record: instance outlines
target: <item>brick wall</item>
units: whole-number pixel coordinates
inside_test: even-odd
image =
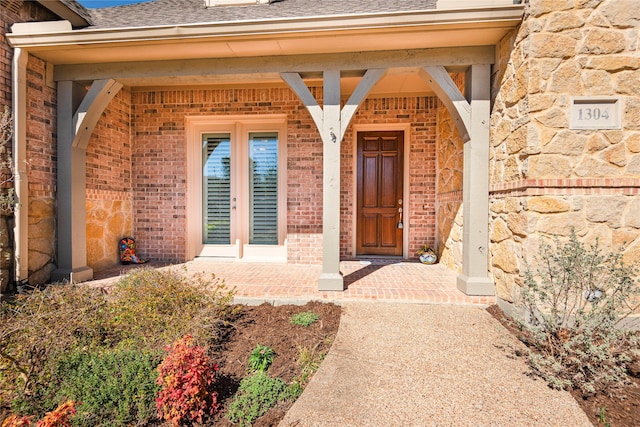
[[[287,217],[291,262],[306,262],[316,258],[317,251],[306,249],[310,247],[321,247],[322,202],[317,196],[321,194],[322,184],[321,163],[322,145],[312,120],[291,90],[280,88],[272,89],[178,90],[150,92],[134,91],[132,95],[133,139],[134,143],[133,150],[134,234],[138,240],[141,254],[157,259],[176,261],[184,261],[186,254],[185,230],[186,224],[186,164],[185,117],[189,115],[262,114],[288,114],[287,132],[288,176],[289,193]]]
[[[352,125],[387,124],[392,128],[395,123],[410,123],[410,140],[408,149],[410,157],[409,164],[404,166],[409,168],[409,191],[409,202],[404,204],[404,208],[409,210],[409,227],[404,228],[404,233],[409,232],[409,257],[416,258],[415,252],[424,244],[434,246],[436,232],[435,197],[436,163],[436,98],[414,97],[401,97],[397,98],[372,98],[364,101],[353,120]],[[353,212],[352,202],[356,196],[353,192],[353,183],[355,171],[353,171],[354,141],[353,127],[350,127],[345,136],[342,149],[342,192],[341,257],[352,257],[352,243],[355,231],[352,226]]]
[[[195,115],[226,115],[287,114],[287,172],[288,192],[287,207],[289,263],[316,263],[321,261],[318,250],[322,244],[322,143],[314,124],[306,109],[288,88],[262,89],[132,91],[132,146],[133,232],[138,241],[140,254],[156,259],[182,261],[186,257],[185,226],[187,185],[186,176],[185,117]],[[410,253],[414,253],[421,244],[435,245],[435,172],[436,168],[435,127],[436,115],[435,98],[399,98],[366,100],[354,119],[354,124],[411,122],[410,201],[411,228]],[[353,132],[348,130],[342,150],[342,219],[341,256],[351,256],[353,233],[351,228],[353,187]],[[321,98],[321,89],[311,88],[316,98]]]
[[[29,101],[27,107],[27,165],[29,196],[29,207],[28,211],[29,223],[28,233],[29,259],[28,265],[29,279],[32,284],[44,283],[49,280],[50,273],[55,267],[56,240],[55,223],[55,189],[56,171],[56,90],[46,85],[45,78],[45,62],[30,55],[27,66],[27,97]]]
[[[86,229],[87,235],[87,264],[97,272],[118,264],[119,260],[117,243],[121,238],[132,235],[133,214],[132,203],[133,196],[131,174],[132,167],[131,130],[131,91],[124,87],[111,101],[96,126],[88,144],[86,153],[87,221]]]
[[[18,22],[40,21],[56,19],[52,13],[35,2],[31,1],[17,0],[0,0],[0,105],[11,105],[11,85],[13,49],[10,46],[5,36],[6,33],[10,32],[11,25]]]
[[[41,283],[48,280],[55,256],[54,203],[53,188],[49,173],[56,168],[52,163],[56,157],[50,155],[50,150],[45,144],[51,144],[55,130],[52,125],[54,115],[52,107],[55,103],[55,94],[45,87],[43,75],[44,64],[36,58],[31,57],[28,64],[28,95],[34,95],[34,100],[28,105],[27,116],[27,139],[30,161],[28,168],[29,180],[34,179],[29,189],[34,191],[30,196],[29,207],[29,273],[32,283]],[[0,108],[12,105],[12,69],[13,51],[5,36],[15,22],[39,21],[57,19],[52,13],[36,2],[19,0],[0,0]],[[11,216],[1,216],[0,221],[0,248],[3,260],[12,260],[12,239],[6,238],[10,231]],[[12,274],[12,263],[8,261],[1,266],[0,283],[0,293],[8,290],[8,279]],[[11,147],[0,147],[0,155],[4,161],[11,155]]]

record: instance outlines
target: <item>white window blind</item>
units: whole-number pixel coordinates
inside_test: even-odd
[[[278,135],[274,132],[269,133],[249,133],[249,214],[250,226],[249,235],[250,244],[278,245],[278,239]]]
[[[203,140],[203,244],[230,244],[230,237],[231,167],[230,134],[205,134]]]

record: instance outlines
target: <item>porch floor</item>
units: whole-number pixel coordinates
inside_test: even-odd
[[[344,276],[345,288],[344,292],[332,291],[317,291],[317,281],[321,271],[321,265],[309,265],[223,261],[204,258],[173,266],[178,268],[185,267],[189,273],[201,272],[212,273],[223,279],[226,285],[236,288],[236,303],[258,304],[266,301],[275,304],[303,304],[309,301],[319,301],[339,303],[343,301],[380,301],[431,304],[488,305],[495,303],[495,297],[479,296],[467,296],[456,288],[456,274],[442,265],[426,265],[416,262],[393,260],[357,260],[341,261],[340,269]],[[94,286],[109,286],[122,274],[137,266],[118,266],[95,274],[95,280],[89,283]],[[166,264],[151,263],[151,267],[165,267]]]

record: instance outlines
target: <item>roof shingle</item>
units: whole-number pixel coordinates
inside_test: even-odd
[[[267,4],[244,6],[219,6],[206,8],[203,0],[153,0],[148,2],[90,10],[93,24],[90,28],[111,28],[142,27],[217,22],[251,21],[280,18],[327,17],[335,15],[356,15],[360,14],[417,11],[436,9],[436,0],[283,0]]]

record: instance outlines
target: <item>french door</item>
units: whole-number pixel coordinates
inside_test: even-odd
[[[192,235],[192,239],[196,239],[193,255],[266,260],[286,260],[285,236],[286,202],[284,179],[284,131],[282,122],[246,120],[228,122],[197,126],[199,130],[192,133],[198,136],[200,149],[199,158],[199,204],[200,231],[199,236]]]

